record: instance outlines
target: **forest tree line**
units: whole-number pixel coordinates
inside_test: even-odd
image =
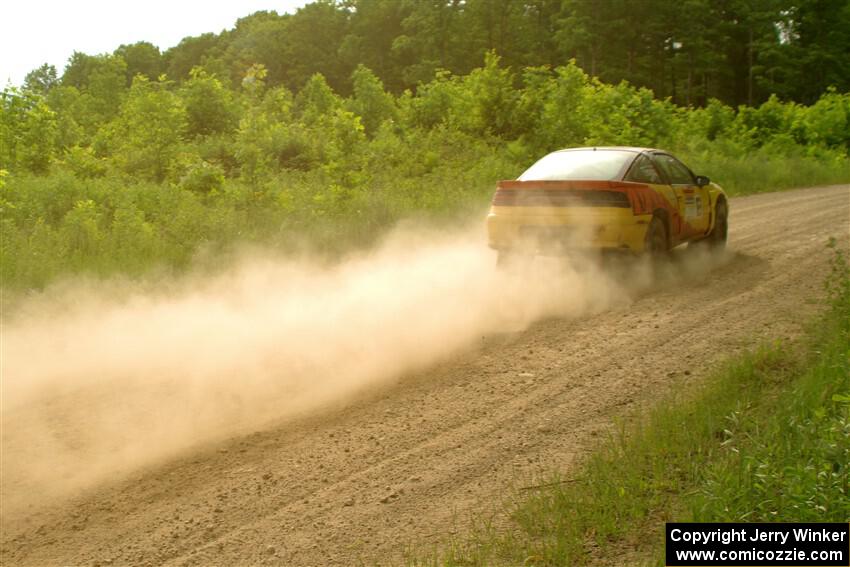
[[[321,73],[333,89],[344,96],[352,92],[351,74],[360,63],[371,69],[394,95],[431,80],[439,69],[465,75],[480,65],[486,52],[497,53],[506,66],[518,69],[530,66],[560,66],[572,59],[588,74],[609,83],[628,82],[678,104],[704,106],[712,97],[732,106],[761,104],[773,93],[785,100],[811,104],[830,86],[846,92],[850,85],[850,1],[842,0],[316,0],[290,15],[264,10],[238,20],[233,29],[187,38],[164,52],[147,41],[121,46],[112,55],[117,61],[104,61],[99,56],[75,52],[61,76],[49,65],[33,71],[26,79],[27,88],[45,91],[56,83],[84,90],[99,80],[103,66],[121,65],[127,87],[138,73],[154,80],[162,74],[179,83],[189,80],[196,67],[236,88],[252,64],[264,64],[267,84],[299,91],[314,73]]]

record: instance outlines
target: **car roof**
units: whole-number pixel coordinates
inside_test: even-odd
[[[597,150],[608,150],[627,151],[636,153],[653,152],[660,152],[669,153],[664,150],[654,148],[623,146],[588,146],[586,147],[577,147],[561,149],[551,153],[575,151],[590,150],[596,151]]]

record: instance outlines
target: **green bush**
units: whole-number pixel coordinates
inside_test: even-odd
[[[63,161],[66,166],[78,177],[85,179],[90,179],[102,177],[107,174],[109,165],[107,160],[97,157],[91,147],[72,146],[66,150]]]
[[[199,193],[211,193],[219,190],[223,187],[225,180],[223,168],[202,160],[189,165],[185,173],[180,180],[180,187],[186,190]]]

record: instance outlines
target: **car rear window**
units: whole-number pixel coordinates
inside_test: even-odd
[[[570,150],[555,152],[544,156],[521,175],[518,179],[522,181],[537,180],[612,180],[617,179],[626,166],[635,156],[635,152],[620,150]]]

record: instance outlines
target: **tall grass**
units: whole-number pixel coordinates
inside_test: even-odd
[[[808,367],[777,399],[770,419],[759,413],[737,412],[728,416],[729,426],[724,431],[722,458],[716,459],[707,470],[701,487],[690,503],[692,517],[697,521],[829,521],[842,522],[850,520],[850,281],[846,259],[838,250],[833,262],[833,272],[827,284],[833,303],[833,310],[816,335],[818,340],[811,344],[814,355]]]
[[[742,195],[780,190],[785,189],[844,183],[850,182],[850,163],[845,156],[826,152],[822,155],[807,155],[800,153],[789,155],[774,154],[763,149],[756,152],[748,153],[743,156],[710,149],[699,151],[683,151],[681,157],[699,174],[705,175],[722,186],[731,195]]]

